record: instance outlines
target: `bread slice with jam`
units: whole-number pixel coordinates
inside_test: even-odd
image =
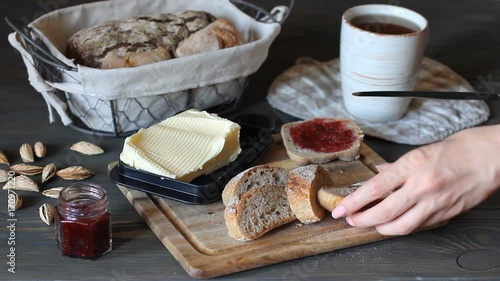
[[[356,123],[352,120],[340,118],[318,118],[310,120],[288,123],[282,126],[281,133],[288,156],[293,160],[304,164],[329,162],[336,159],[347,161],[355,160],[359,157],[364,134]]]

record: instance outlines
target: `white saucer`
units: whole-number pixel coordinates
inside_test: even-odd
[[[299,58],[295,66],[287,70],[277,77],[269,91],[267,99],[271,106],[290,115],[303,119],[330,117],[338,117],[354,119],[344,108],[340,84],[339,59],[325,62],[318,62],[309,58]],[[460,130],[480,124],[488,119],[490,111],[485,101],[440,100],[436,99],[413,99],[406,115],[397,121],[381,123],[375,123],[358,120],[356,121],[365,134],[394,142],[407,144],[418,145],[426,144],[438,141]],[[446,66],[429,58],[424,58],[417,83],[416,90],[443,91],[474,91],[471,85],[461,76]]]

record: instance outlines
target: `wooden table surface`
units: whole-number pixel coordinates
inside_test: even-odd
[[[106,174],[106,164],[117,160],[123,144],[123,138],[105,138],[84,134],[64,126],[59,122],[49,125],[47,108],[41,96],[30,86],[20,57],[7,42],[6,37],[10,30],[6,24],[0,24],[0,60],[3,66],[0,71],[0,148],[15,164],[21,161],[17,151],[22,144],[41,141],[47,145],[47,156],[36,164],[54,162],[60,166],[83,165],[97,174],[90,180],[105,187],[108,191],[113,219],[113,251],[94,262],[60,257],[54,238],[54,227],[43,224],[38,215],[38,207],[45,202],[56,204],[55,200],[33,193],[23,192],[24,206],[15,213],[15,232],[7,229],[7,191],[0,192],[0,280],[155,280],[190,279],[187,274],[148,227]],[[310,56],[319,60],[329,60],[338,57],[340,14],[350,6],[362,3],[396,3],[414,9],[428,18],[432,32],[426,55],[449,66],[464,77],[478,90],[500,91],[500,0],[467,1],[463,0],[429,1],[340,1],[323,0],[305,1],[298,0],[292,14],[271,49],[269,58],[253,78],[244,95],[240,112],[260,112],[270,116],[272,111],[265,101],[267,90],[275,77],[293,64],[297,57]],[[226,276],[219,279],[265,280],[341,280],[350,279],[379,280],[500,280],[500,197],[497,192],[484,203],[452,220],[450,224],[441,228],[283,263]],[[1,1],[2,16],[31,20],[43,13],[54,9],[92,1],[73,0]],[[388,161],[393,161],[413,147],[366,137],[366,143]],[[81,140],[91,141],[102,146],[106,154],[92,157],[79,155],[68,150],[71,144]],[[494,101],[489,104],[492,111],[488,124],[500,123],[500,102]],[[10,250],[9,239],[13,234],[15,241],[15,274],[8,271]],[[43,188],[61,186],[68,183],[58,179],[48,182]],[[269,1],[259,0],[254,3],[269,7],[287,1]]]

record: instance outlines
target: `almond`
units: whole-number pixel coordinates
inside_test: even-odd
[[[10,165],[10,164],[7,157],[6,156],[1,150],[0,152],[0,164],[3,164]]]
[[[94,173],[91,171],[87,169],[80,166],[72,166],[66,168],[62,170],[57,171],[57,175],[62,178],[66,180],[82,180],[92,176]]]
[[[21,158],[23,162],[28,163],[34,162],[34,154],[32,146],[29,144],[26,143],[22,145],[19,151]]]
[[[0,170],[0,183],[3,183],[8,181],[9,180],[9,176],[11,176],[7,170],[1,169]],[[12,173],[13,175],[13,172]]]
[[[40,158],[44,157],[46,153],[46,149],[45,145],[41,142],[36,142],[34,145],[34,149],[35,155],[39,158]]]
[[[5,190],[19,190],[28,191],[39,192],[39,188],[37,184],[31,179],[26,176],[22,175],[13,178],[7,181],[3,188]]]
[[[47,203],[45,203],[39,207],[39,214],[42,221],[48,225],[50,225],[52,222],[54,218],[55,214],[55,208],[51,205]]]
[[[11,170],[19,174],[23,175],[32,176],[41,173],[43,169],[43,167],[33,165],[25,164],[18,164],[10,167]]]
[[[65,187],[55,187],[57,188],[53,188],[43,191],[42,194],[47,197],[57,199],[59,198],[60,191]]]
[[[55,164],[51,163],[50,163],[43,168],[42,175],[42,183],[43,183],[52,178],[56,175],[57,168]]]
[[[19,209],[22,205],[22,197],[17,194],[17,193],[13,191],[9,191],[8,198],[8,206],[9,210],[11,210],[15,209],[15,210]]]
[[[82,141],[72,145],[70,148],[71,150],[87,155],[96,155],[104,153],[104,150],[98,146],[94,144],[89,142]]]

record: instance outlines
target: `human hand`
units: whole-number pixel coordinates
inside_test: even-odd
[[[385,164],[379,167],[379,173],[353,193],[342,200],[332,213],[333,218],[346,217],[347,222],[351,225],[359,227],[375,227],[378,232],[384,235],[404,235],[421,228],[426,228],[438,225],[463,212],[475,206],[484,200],[500,186],[500,125],[468,129],[451,136],[440,142],[415,149],[404,155],[393,164]],[[371,207],[367,205],[384,197],[384,199]]]

